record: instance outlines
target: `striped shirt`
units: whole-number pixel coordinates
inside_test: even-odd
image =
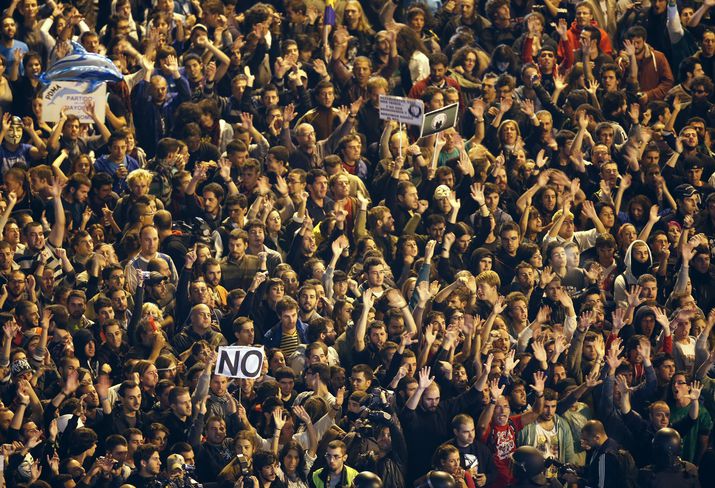
[[[291,334],[282,333],[281,338],[280,348],[283,353],[286,357],[290,355],[295,352],[298,348],[300,344],[300,340],[297,329]]]
[[[47,240],[43,249],[39,251],[32,250],[27,246],[22,253],[15,254],[15,261],[26,275],[33,274],[40,261],[40,254],[43,252],[48,259],[45,265],[45,269],[52,269],[55,284],[62,278],[62,263],[56,252],[56,248]]]

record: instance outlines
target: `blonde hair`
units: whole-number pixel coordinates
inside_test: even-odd
[[[157,305],[153,303],[147,302],[142,305],[141,314],[142,318],[146,317],[150,315],[153,315],[157,321],[162,322],[164,318],[161,309]]]
[[[344,21],[343,17],[345,8],[352,3],[356,7],[359,12],[360,16],[357,26],[357,30],[364,33],[372,35],[375,34],[367,18],[363,8],[361,4],[358,0],[349,0],[344,3],[340,13],[342,22],[344,25]]]
[[[491,270],[481,272],[475,279],[475,284],[478,285],[484,283],[488,284],[488,285],[497,287],[497,288],[501,286],[501,281],[499,276],[496,272]]]
[[[144,169],[137,169],[132,171],[128,174],[126,178],[127,184],[130,184],[135,181],[150,184],[153,178],[152,173]]]

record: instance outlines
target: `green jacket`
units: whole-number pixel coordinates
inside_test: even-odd
[[[574,464],[577,460],[575,452],[574,442],[570,426],[564,418],[556,414],[554,420],[556,427],[556,434],[558,439],[559,455],[558,462]],[[522,446],[526,445],[536,447],[539,442],[537,438],[537,422],[533,422],[522,429],[517,436],[517,446]]]
[[[320,468],[313,473],[311,486],[315,488],[325,488],[330,486],[329,479],[329,471],[324,468]],[[353,479],[358,475],[358,471],[348,466],[344,466],[341,478],[341,487],[346,488],[352,486]]]

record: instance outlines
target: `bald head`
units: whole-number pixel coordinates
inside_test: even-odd
[[[422,405],[425,410],[432,412],[436,411],[439,405],[440,401],[440,390],[438,384],[434,382],[430,384],[430,385],[423,393],[421,400]]]

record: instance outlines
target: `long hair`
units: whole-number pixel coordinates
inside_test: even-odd
[[[408,27],[404,27],[398,31],[396,41],[399,54],[406,60],[409,61],[415,51],[419,51],[426,55],[428,52],[423,42],[417,33]]]
[[[347,6],[351,4],[356,7],[360,15],[357,26],[357,30],[360,32],[371,35],[374,35],[374,32],[366,16],[361,4],[358,0],[349,0],[343,4],[339,11],[341,22],[341,24],[344,24],[343,20],[343,16],[344,10]]]

